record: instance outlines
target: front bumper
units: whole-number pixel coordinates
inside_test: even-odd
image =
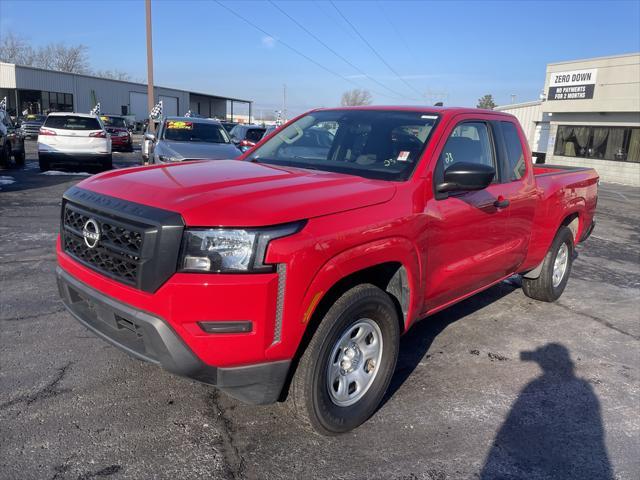
[[[138,358],[161,366],[174,373],[195,379],[215,386],[232,396],[248,403],[257,404],[274,403],[279,397],[288,373],[290,361],[285,360],[234,367],[217,367],[204,363],[187,345],[176,331],[163,318],[121,302],[99,292],[74,278],[59,266],[57,272],[58,288],[65,307],[80,322],[99,336],[117,347]]]

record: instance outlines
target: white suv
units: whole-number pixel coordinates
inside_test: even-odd
[[[38,140],[38,151],[39,163],[41,171],[47,171],[52,163],[96,164],[107,170],[112,168],[112,152],[111,139],[100,119],[95,115],[90,114],[57,112],[49,114],[39,131]]]

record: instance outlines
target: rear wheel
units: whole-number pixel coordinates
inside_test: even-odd
[[[18,166],[24,166],[25,162],[25,154],[24,145],[23,148],[18,152],[14,154],[14,158],[17,165]]]
[[[366,421],[377,409],[389,384],[394,371],[398,355],[400,330],[398,315],[394,304],[386,293],[373,285],[365,284],[355,287],[343,294],[327,312],[300,361],[291,386],[290,401],[298,417],[323,435],[333,435],[349,431]]]
[[[111,170],[113,167],[112,157],[110,154],[108,157],[104,158],[101,162],[102,171],[103,170]]]
[[[49,159],[45,156],[41,154],[40,156],[39,154],[39,165],[40,171],[44,172],[50,169],[50,164]]]
[[[11,146],[9,142],[7,141],[6,140],[0,152],[0,166],[7,167],[9,167],[11,158]]]
[[[573,232],[567,227],[563,226],[558,231],[550,248],[545,257],[540,275],[535,279],[528,279],[523,277],[522,282],[523,291],[528,297],[547,302],[552,302],[558,299],[562,294],[566,286],[571,271],[574,247]]]

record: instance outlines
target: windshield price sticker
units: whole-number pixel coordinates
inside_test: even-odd
[[[408,160],[410,155],[410,151],[401,151],[398,155],[397,160],[400,161],[406,161]]]
[[[167,124],[167,128],[170,129],[175,129],[192,130],[193,128],[193,122],[181,121],[168,121]]]

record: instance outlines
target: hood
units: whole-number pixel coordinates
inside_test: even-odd
[[[186,159],[232,159],[238,157],[242,152],[233,144],[197,142],[174,142],[163,140],[158,143],[156,148],[157,153],[170,156],[180,156]]]
[[[180,213],[188,226],[229,226],[248,227],[273,225],[345,211],[385,202],[392,198],[396,188],[394,183],[342,174],[281,167],[236,160],[223,160],[215,162],[190,162],[110,171],[84,180],[77,187],[137,203],[173,211]]]

